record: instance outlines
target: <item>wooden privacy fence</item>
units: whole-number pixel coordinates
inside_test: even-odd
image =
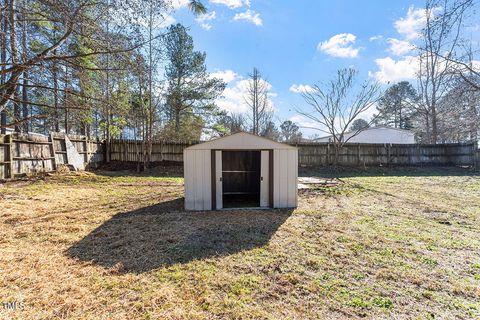
[[[156,141],[152,143],[152,147],[150,161],[153,162],[169,161],[183,163],[183,150],[192,145],[200,143],[198,142],[178,142]],[[131,162],[140,161],[143,149],[147,149],[146,147],[142,148],[142,141],[118,139],[120,140],[112,140],[110,147],[110,156],[112,161],[124,161]]]
[[[444,165],[471,166],[480,171],[480,154],[475,143],[427,145],[355,144],[344,145],[340,152],[338,164],[342,166],[353,166],[357,167],[387,165],[409,166],[426,165]],[[59,166],[70,163],[65,135],[61,133],[53,133],[49,136],[34,134],[24,134],[0,135],[0,179],[10,179],[20,176],[40,172],[49,172],[57,170]],[[299,166],[324,166],[332,164],[334,160],[334,149],[332,144],[326,143],[299,143],[293,145],[299,148]],[[94,167],[105,159],[105,143],[97,139],[88,139],[84,136],[68,135],[68,139],[82,158],[84,163]],[[150,162],[157,162],[166,161],[183,163],[183,149],[199,142],[178,142],[156,141],[152,143]],[[111,161],[128,162],[140,161],[143,149],[141,141],[117,139],[110,142],[110,157]]]
[[[399,145],[389,144],[363,144],[351,143],[344,146],[341,150],[338,164],[342,166],[368,166],[391,165],[407,166],[424,165],[446,165],[473,166],[475,162],[476,143],[444,144],[432,145],[410,144]],[[334,160],[334,146],[329,143],[298,143],[293,145],[299,148],[299,166],[324,166],[332,164]],[[183,149],[199,142],[173,142],[155,141],[152,145],[151,162],[166,161],[183,162]],[[111,160],[120,161],[137,161],[142,151],[142,142],[131,140],[111,140]]]
[[[43,172],[49,172],[56,171],[60,165],[69,165],[65,135],[61,133],[53,133],[49,136],[34,134],[21,134],[16,133],[8,135],[0,135],[0,179],[12,179],[16,177]],[[104,157],[104,147],[103,142],[96,140],[90,140],[83,136],[67,135],[68,138],[74,146],[76,150],[83,158],[85,163],[93,166],[98,163],[103,161]]]
[[[475,154],[477,147],[477,143],[470,143],[426,145],[418,144],[372,144],[354,143],[346,144],[340,151],[338,164],[342,166],[371,166],[388,165],[407,166],[430,165],[442,165],[473,166],[475,161]],[[308,166],[323,166],[331,164],[334,159],[334,149],[332,144],[304,143],[297,144],[299,151],[299,165]]]
[[[475,159],[475,170],[479,172],[480,172],[480,150],[478,149],[476,150]]]

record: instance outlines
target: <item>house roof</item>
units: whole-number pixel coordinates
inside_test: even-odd
[[[414,135],[414,132],[410,130],[397,128],[390,127],[384,126],[377,126],[375,127],[370,127],[362,130],[358,133],[374,130],[381,129],[395,130],[406,134],[410,134]],[[327,135],[329,136],[325,136],[314,139],[316,140],[320,140],[333,137],[331,136],[333,135]],[[352,132],[347,132],[346,131],[345,136],[349,137],[351,134],[352,136]]]
[[[206,142],[200,144],[194,145],[185,149],[186,150],[207,150],[211,149],[226,150],[240,150],[263,149],[296,149],[296,148],[287,144],[277,142],[270,139],[258,136],[245,132],[241,132],[228,136],[219,138]]]

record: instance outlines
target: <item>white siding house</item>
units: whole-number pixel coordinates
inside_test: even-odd
[[[374,143],[383,144],[387,143],[390,144],[415,144],[415,136],[412,131],[394,128],[386,127],[374,127],[363,130],[356,135],[352,137],[353,133],[346,133],[344,139],[349,143],[369,143],[376,144]],[[327,136],[321,138],[315,139],[315,142],[333,142],[332,136]]]
[[[217,210],[227,208],[251,207],[256,208],[293,208],[297,206],[298,154],[298,148],[246,133],[238,133],[233,135],[192,146],[184,150],[185,206],[186,210]]]

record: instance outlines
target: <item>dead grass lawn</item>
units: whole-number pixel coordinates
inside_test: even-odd
[[[480,319],[480,178],[460,169],[432,169],[395,169],[391,171],[340,173],[341,181],[338,185],[320,186],[301,192],[298,210],[238,211],[193,213],[183,211],[183,187],[181,178],[131,176],[86,173],[52,177],[34,182],[0,185],[0,303],[16,301],[22,303],[17,310],[0,309],[0,318],[35,319],[63,318],[68,319],[297,319],[391,318],[404,319]],[[313,171],[305,174],[319,176],[332,175]]]

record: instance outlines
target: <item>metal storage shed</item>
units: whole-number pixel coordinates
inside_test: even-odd
[[[215,210],[227,208],[293,208],[297,206],[298,154],[297,148],[244,132],[192,146],[184,150],[185,210]]]

